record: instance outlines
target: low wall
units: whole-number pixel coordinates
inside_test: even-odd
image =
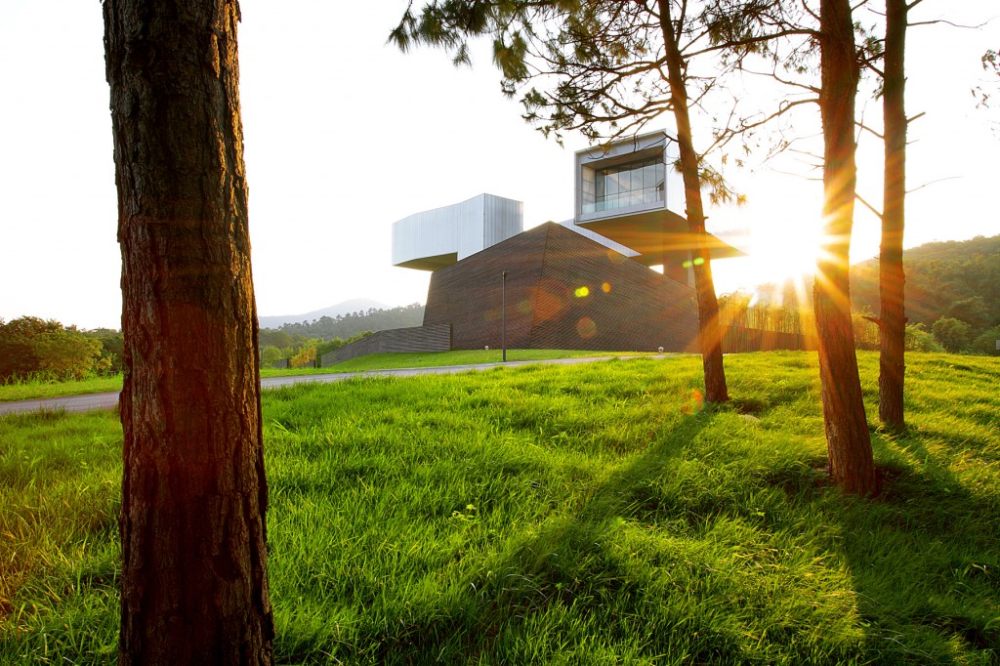
[[[323,355],[320,360],[320,366],[325,366],[352,358],[375,353],[398,352],[428,352],[449,351],[451,347],[451,324],[436,324],[434,325],[384,330],[376,332],[369,336]]]

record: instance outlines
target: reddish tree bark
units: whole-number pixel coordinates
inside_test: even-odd
[[[904,58],[908,7],[905,0],[886,0],[886,30],[883,87],[884,145],[884,186],[880,259],[880,342],[879,417],[886,426],[897,430],[904,429],[905,318],[904,299],[903,237],[905,217],[905,172],[907,121],[904,102],[905,82]]]
[[[689,112],[689,103],[683,71],[685,64],[679,49],[676,32],[671,21],[670,0],[658,0],[660,23],[663,36],[672,109],[677,127],[680,167],[685,189],[686,213],[689,230],[693,238],[703,239],[692,255],[701,261],[694,261],[694,275],[699,317],[699,344],[702,356],[707,402],[721,403],[729,400],[722,353],[722,331],[719,320],[719,310],[712,272],[710,252],[706,242],[705,218],[702,198],[698,156],[694,148]]]
[[[849,282],[849,253],[856,189],[855,101],[859,72],[855,47],[850,0],[820,0],[821,80],[820,104],[824,141],[824,250],[818,263],[814,291],[814,299],[825,428],[832,481],[847,491],[864,496],[876,495],[877,487],[873,456],[860,385],[850,307]]]
[[[238,83],[236,28],[240,15],[236,0],[104,0],[106,67],[110,88],[119,212],[118,239],[121,247],[125,381],[120,404],[124,436],[124,480],[120,523],[122,556],[120,664],[271,664],[272,620],[266,577],[265,513],[267,498],[262,449],[256,311],[252,283]]]

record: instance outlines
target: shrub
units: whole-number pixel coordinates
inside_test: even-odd
[[[1000,356],[1000,350],[998,350],[996,345],[998,340],[1000,340],[1000,324],[987,330],[976,338],[970,345],[970,351],[979,354],[995,356]]]
[[[906,351],[939,352],[945,351],[944,349],[931,332],[926,330],[925,324],[921,323],[907,324],[905,330],[905,339],[904,343]]]
[[[293,368],[310,367],[315,364],[316,356],[316,347],[306,347],[290,358],[289,363],[289,367]]]
[[[277,363],[283,359],[284,355],[278,347],[271,345],[266,345],[261,350],[261,367],[275,367]]]
[[[971,328],[968,323],[951,317],[943,317],[934,322],[932,327],[932,331],[935,337],[944,347],[948,352],[957,352],[966,348],[970,342],[971,334]]]
[[[59,379],[83,379],[95,371],[95,365],[101,354],[102,346],[99,340],[89,338],[72,328],[61,331],[44,333],[35,337],[32,342],[35,355],[38,360],[38,370]]]
[[[22,317],[6,323],[0,322],[0,382],[43,376],[52,379],[81,379],[93,373],[97,368],[102,349],[101,341],[90,337],[72,327],[64,327],[59,322],[52,320],[47,321],[33,317]]]

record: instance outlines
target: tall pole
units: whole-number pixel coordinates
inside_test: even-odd
[[[501,334],[502,332],[502,361],[507,362],[506,331],[506,317],[505,294],[507,271],[502,271],[502,287],[501,291],[502,299],[501,309],[502,329]]]

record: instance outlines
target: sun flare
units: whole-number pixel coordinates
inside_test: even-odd
[[[823,254],[824,235],[819,220],[814,223],[785,224],[769,223],[760,223],[748,226],[743,232],[735,235],[734,242],[747,254],[743,257],[713,263],[714,272],[719,274],[720,289],[727,292],[736,289],[753,293],[762,285],[782,286],[791,279],[798,291],[806,278],[815,276],[817,268],[817,261]]]

